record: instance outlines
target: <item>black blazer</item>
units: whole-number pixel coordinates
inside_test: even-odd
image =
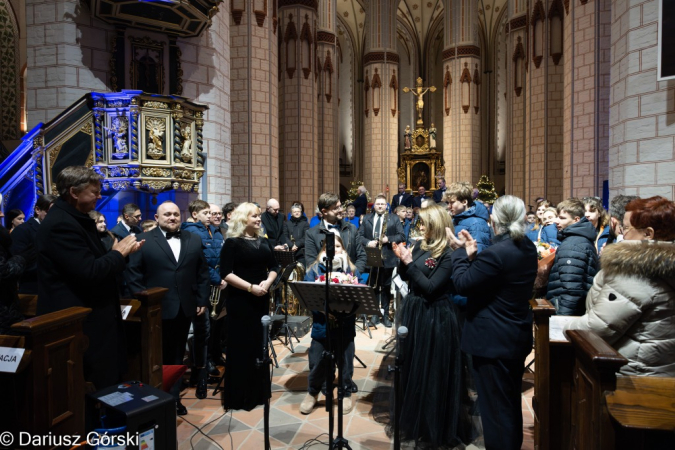
[[[109,231],[120,240],[126,238],[130,233],[123,224],[119,222],[111,229]],[[142,233],[142,228],[135,226],[131,227],[131,231],[136,235]]]
[[[355,208],[355,216],[358,217],[366,213],[368,204],[367,198],[365,194],[360,194],[352,203],[352,204]]]
[[[403,194],[398,194],[394,195],[391,205],[391,212],[393,213],[396,207],[402,205],[408,207],[412,207],[413,201],[413,195],[404,192]]]
[[[284,216],[279,212],[275,218],[271,213],[266,212],[261,215],[261,219],[266,232],[269,243],[272,249],[277,245],[283,244],[282,237],[283,232]]]
[[[447,189],[447,187],[442,190],[440,189],[434,191],[432,199],[437,203],[442,202],[443,198],[443,196],[445,193]]]
[[[295,244],[298,248],[295,258],[304,264],[305,235],[309,227],[308,219],[304,216],[302,216],[298,219],[292,218],[283,222],[283,233],[279,243],[287,245],[290,250],[293,246]]]
[[[516,241],[506,234],[496,236],[493,240],[493,245],[486,248],[470,262],[464,249],[456,250],[452,255],[454,287],[458,294],[468,297],[467,304],[467,316],[462,335],[462,350],[470,354],[487,358],[519,359],[524,357],[532,350],[532,315],[529,305],[538,266],[537,252],[533,242],[526,238]]]
[[[181,232],[181,247],[178,261],[176,261],[173,253],[161,229],[158,227],[150,231],[137,236],[138,240],[145,239],[145,244],[139,251],[130,255],[128,269],[129,289],[134,293],[153,287],[162,287],[170,289],[162,300],[162,319],[172,319],[176,317],[180,307],[186,317],[191,318],[196,314],[197,307],[209,306],[210,289],[208,265],[203,252],[201,239],[199,235],[188,232]]]
[[[21,255],[31,247],[36,245],[36,238],[40,224],[33,216],[25,222],[14,229],[11,234],[12,244],[11,242],[10,251],[12,255]],[[37,261],[27,267],[19,278],[19,293],[26,294],[38,294],[38,268]]]
[[[345,249],[352,262],[356,267],[359,272],[364,273],[366,266],[366,255],[365,251],[360,243],[356,226],[346,220],[336,222],[340,228],[340,235],[346,247]],[[305,234],[305,261],[307,266],[311,265],[316,259],[321,250],[326,235],[320,232],[325,229],[323,219],[319,224],[309,229]]]
[[[384,268],[393,268],[397,266],[399,261],[392,249],[392,242],[401,243],[406,241],[405,234],[399,218],[394,214],[388,214],[386,235],[390,241],[382,246],[382,256],[384,260]],[[370,214],[363,218],[363,222],[358,230],[360,243],[365,249],[370,241],[374,239],[373,234],[377,214]]]
[[[75,306],[91,308],[91,312],[85,319],[83,330],[89,339],[89,344],[84,356],[85,366],[85,379],[94,383],[100,389],[118,381],[126,365],[126,358],[117,281],[117,277],[124,271],[125,261],[121,253],[114,251],[108,252],[99,238],[94,220],[61,199],[57,199],[46,218],[39,227],[36,239],[39,281],[37,314],[41,315]]]
[[[416,207],[421,208],[421,204],[423,200],[426,200],[431,198],[425,195],[424,197],[416,196],[413,198],[412,203],[413,208]]]

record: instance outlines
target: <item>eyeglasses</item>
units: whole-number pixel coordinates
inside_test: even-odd
[[[136,219],[140,219],[142,216],[142,214],[138,214],[133,216],[132,217]]]
[[[216,216],[222,216],[223,214],[219,212],[212,212],[211,215]]]

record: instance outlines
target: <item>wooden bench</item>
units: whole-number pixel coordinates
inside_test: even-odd
[[[137,380],[162,390],[162,379],[163,375],[162,362],[162,325],[161,302],[168,289],[158,287],[135,293],[136,299],[122,300],[122,305],[132,305],[132,311],[125,321],[125,330],[127,346],[127,354],[128,368],[124,376],[125,380]]]
[[[16,373],[0,373],[0,396],[2,403],[0,410],[0,422],[4,429],[14,431],[25,431],[35,435],[46,436],[49,432],[56,436],[83,434],[85,426],[84,415],[85,385],[83,371],[83,355],[88,345],[88,341],[82,330],[83,322],[92,309],[79,307],[73,307],[64,310],[28,319],[13,325],[11,331],[17,335],[0,335],[0,346],[26,349]]]

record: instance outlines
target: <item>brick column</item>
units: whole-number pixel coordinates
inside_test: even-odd
[[[563,197],[575,196],[602,195],[602,182],[608,178],[609,123],[608,125],[610,50],[608,44],[611,32],[610,21],[611,15],[610,0],[588,0],[582,4],[581,0],[574,0],[569,2],[569,8],[565,13],[565,47],[566,51],[564,61],[565,80],[564,97],[566,115],[565,124],[563,159]]]
[[[478,95],[481,90],[482,76],[481,51],[477,40],[478,15],[476,2],[469,0],[453,0],[445,15],[445,48],[443,54],[443,94],[444,98],[443,133],[443,151],[448,182],[459,181],[469,181],[476,184],[481,174],[481,117],[480,104]]]
[[[675,196],[675,159],[673,150],[675,146],[675,125],[672,119],[672,81],[657,81],[657,57],[658,1],[641,1],[613,0],[612,5],[611,27],[612,31],[611,42],[612,57],[611,64],[611,97],[610,118],[612,142],[609,152],[610,196],[623,193],[643,197],[661,195],[672,200]]]
[[[317,47],[318,97],[318,120],[320,172],[320,191],[325,192],[339,193],[339,169],[338,122],[338,101],[339,97],[338,74],[338,60],[336,34],[336,0],[325,0],[319,3],[318,18]]]
[[[87,7],[76,0],[26,0],[26,34],[27,70],[27,126],[29,130],[39,123],[49,121],[87,93],[93,91],[104,92],[108,91],[108,74],[110,55],[109,43],[115,34],[112,26],[92,17]]]
[[[318,69],[319,60],[316,53],[317,27],[317,2],[313,0],[308,1],[296,0],[282,0],[279,4],[279,28],[280,37],[279,78],[281,121],[280,150],[283,174],[280,198],[283,208],[288,209],[290,201],[301,200],[310,213],[321,192],[320,174],[323,167],[319,151],[319,137],[323,130],[319,130],[318,112],[317,108],[319,91],[318,80],[320,73]]]
[[[364,59],[364,110],[360,112],[364,121],[364,143],[363,152],[364,158],[363,177],[364,184],[371,194],[371,198],[381,192],[388,196],[387,186],[391,192],[396,192],[398,181],[397,171],[398,159],[398,116],[400,87],[398,81],[399,72],[398,67],[399,57],[396,51],[396,2],[388,0],[373,0],[367,4],[366,16],[368,21]]]
[[[234,2],[234,8],[230,11],[231,69],[232,161],[231,166],[232,182],[232,200],[237,202],[248,201],[256,201],[264,205],[269,198],[279,196],[278,97],[277,22],[277,14],[274,8],[274,2],[255,2],[247,0]],[[257,9],[261,4],[266,9]]]
[[[210,108],[205,112],[204,123],[204,148],[207,153],[205,180],[201,198],[222,206],[232,198],[232,173],[231,169],[232,155],[232,133],[230,103],[230,2],[223,2],[221,11],[212,18],[212,24],[198,37],[178,40],[183,75],[182,80],[182,95],[198,103],[207,104]]]

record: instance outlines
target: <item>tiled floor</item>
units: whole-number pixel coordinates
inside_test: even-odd
[[[273,341],[280,368],[274,369],[270,418],[270,441],[272,449],[299,449],[309,441],[316,438],[326,444],[312,446],[316,448],[328,447],[328,416],[323,398],[320,394],[318,405],[310,415],[302,415],[299,411],[299,406],[306,393],[306,379],[308,371],[307,350],[311,340],[309,334],[296,343],[294,354],[279,341]],[[202,400],[196,399],[193,387],[183,392],[183,404],[188,408],[189,414],[178,420],[178,435],[179,449],[264,449],[263,434],[263,411],[262,406],[250,412],[240,411],[225,414],[220,404],[220,394],[212,396],[214,386],[210,386],[208,398]],[[366,369],[355,362],[354,380],[360,391],[352,397],[356,402],[354,410],[344,417],[343,435],[347,439],[352,450],[373,450],[393,448],[393,441],[385,433],[384,426],[373,419],[373,391],[379,387],[390,386],[391,380],[385,379],[386,372],[382,366],[388,349],[382,349],[392,331],[378,324],[378,330],[372,329],[372,340],[366,333],[358,331],[355,339],[357,356],[367,365]],[[526,375],[523,385],[524,449],[533,449],[532,383]],[[467,449],[481,448],[471,445]],[[334,417],[337,425],[337,412]]]

